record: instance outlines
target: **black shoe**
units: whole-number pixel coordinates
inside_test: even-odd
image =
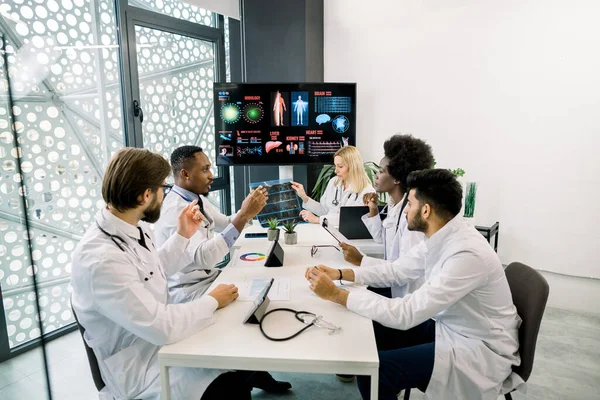
[[[255,388],[261,389],[268,393],[272,393],[276,394],[283,393],[290,389],[291,389],[292,385],[288,382],[280,381],[275,380],[268,372],[261,371],[253,374],[249,380],[249,383]]]
[[[348,375],[336,374],[336,377],[342,382],[346,383],[350,383],[354,381],[355,377],[355,375]]]

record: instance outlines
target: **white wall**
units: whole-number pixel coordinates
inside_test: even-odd
[[[518,260],[539,269],[600,279],[600,180],[597,154],[600,143],[600,3],[596,0],[395,0],[325,0],[325,81],[356,81],[358,85],[357,143],[366,160],[380,160],[384,139],[397,132],[409,133],[427,140],[432,146],[439,167],[461,167],[467,171],[466,179],[479,184],[475,221],[486,224],[498,220],[501,225],[499,253],[504,264]],[[552,276],[551,305],[600,312],[600,281]],[[575,301],[563,298],[580,289],[588,301]]]

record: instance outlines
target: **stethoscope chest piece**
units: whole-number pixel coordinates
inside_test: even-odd
[[[335,197],[334,198],[332,202],[332,205],[337,207],[339,204],[338,197],[339,191],[339,187],[336,187]]]

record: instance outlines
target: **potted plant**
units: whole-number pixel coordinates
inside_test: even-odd
[[[277,239],[278,237],[278,228],[279,223],[278,219],[274,218],[271,218],[266,221],[269,227],[269,228],[267,232],[269,241],[273,241]]]
[[[464,204],[464,213],[463,215],[467,222],[473,225],[473,221],[475,206],[476,199],[477,185],[475,182],[468,182],[466,186],[466,192]]]
[[[284,238],[284,243],[288,245],[292,245],[297,244],[297,232],[295,232],[295,228],[297,225],[297,221],[296,223],[293,219],[283,223],[284,231],[285,229]]]

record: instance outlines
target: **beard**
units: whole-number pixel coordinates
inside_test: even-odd
[[[157,222],[160,217],[161,208],[162,204],[157,201],[157,196],[155,196],[152,201],[144,212],[141,220],[145,222],[152,223]]]
[[[421,216],[420,212],[417,212],[414,217],[410,220],[409,219],[408,224],[407,226],[408,230],[413,231],[426,232],[426,231],[428,227],[428,222],[424,220]]]
[[[209,195],[209,190],[208,186],[212,186],[213,182],[212,179],[206,186],[204,191],[203,193],[199,193],[204,196],[205,196],[205,197]]]

